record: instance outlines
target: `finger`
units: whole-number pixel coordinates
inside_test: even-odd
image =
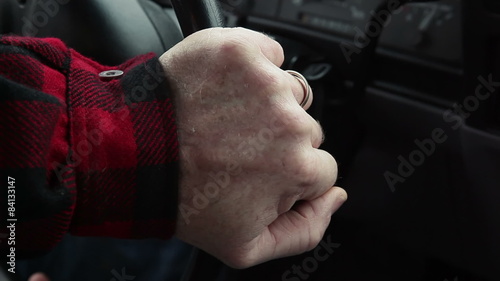
[[[268,260],[298,254],[313,249],[320,241],[323,236],[326,229],[330,223],[331,215],[338,210],[347,198],[347,193],[342,188],[336,187],[332,187],[329,191],[314,200],[302,202],[295,208],[281,215],[261,234],[259,243],[256,244],[260,246],[255,248],[256,254],[260,254],[262,258]]]
[[[338,171],[337,163],[332,155],[323,150],[313,148],[312,153],[309,154],[310,160],[305,160],[305,164],[309,167],[307,172],[312,174],[306,175],[308,174],[301,175],[303,181],[302,185],[306,187],[304,192],[298,200],[312,200],[322,196],[325,193],[334,185],[337,179]]]
[[[242,36],[246,42],[251,42],[258,45],[262,54],[272,63],[280,68],[284,61],[284,52],[282,46],[276,41],[270,37],[262,33],[247,29],[243,28],[231,28],[229,32],[233,32],[235,36]]]
[[[310,95],[306,104],[302,106],[305,110],[310,109],[308,108],[312,105],[313,99],[313,93],[308,83],[305,83],[296,77],[293,76],[285,71],[285,73],[290,84],[291,88],[296,100],[297,100],[298,104],[300,104],[304,101],[306,97],[307,91],[310,91]]]
[[[325,137],[324,138],[324,133],[319,121],[314,120],[310,115],[309,117],[311,121],[311,144],[313,148],[319,148],[323,142]]]
[[[284,61],[284,51],[282,47],[278,42],[264,34],[260,33],[262,39],[263,40],[258,42],[262,53],[269,61],[278,67],[281,67]]]
[[[28,280],[29,281],[50,281],[48,277],[42,273],[36,273],[32,275]]]
[[[297,119],[300,124],[300,128],[292,132],[292,137],[297,141],[301,142],[308,139],[310,140],[308,144],[309,145],[316,149],[320,147],[324,140],[324,133],[322,128],[318,121],[316,120],[310,115],[305,111],[294,108],[291,113]],[[290,120],[285,117],[283,123],[286,124]]]

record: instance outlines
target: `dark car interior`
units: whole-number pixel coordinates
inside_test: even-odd
[[[368,0],[221,0],[219,4],[226,27],[241,26],[269,34],[282,44],[286,57],[283,69],[294,69],[304,74],[314,90],[314,103],[309,111],[322,125],[326,135],[323,148],[333,154],[339,164],[339,185],[347,190],[350,200],[335,214],[321,246],[329,258],[317,259],[312,251],[298,256],[276,260],[244,270],[231,269],[198,250],[185,270],[184,280],[245,280],[434,281],[500,281],[500,0],[450,0],[428,1]],[[183,38],[190,28],[198,28],[183,17],[181,9],[171,5],[186,5],[194,1],[125,0],[0,0],[0,33],[42,37],[58,37],[78,51],[104,64],[114,65],[146,52],[163,53]],[[218,23],[210,21],[211,8],[190,15],[205,27]]]

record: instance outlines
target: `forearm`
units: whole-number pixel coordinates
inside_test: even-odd
[[[41,40],[21,38],[3,37],[0,41],[0,158],[0,175],[6,180],[8,176],[16,178],[16,245],[19,251],[27,250],[32,252],[49,250],[68,230],[78,235],[91,235],[133,238],[153,237],[166,238],[172,234],[176,215],[177,185],[177,141],[173,110],[165,80],[157,59],[152,55],[140,57],[114,68],[124,72],[123,76],[112,79],[99,77],[99,73],[112,69],[85,58],[64,46],[60,41],[52,39]],[[7,212],[2,212],[2,221]],[[1,198],[8,198],[6,193]]]

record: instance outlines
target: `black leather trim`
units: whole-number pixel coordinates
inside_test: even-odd
[[[181,34],[180,28],[174,28],[178,26],[178,23],[169,15],[168,10],[173,10],[168,8],[162,8],[159,4],[153,2],[149,0],[139,0],[139,2],[144,10],[144,11],[153,25],[155,29],[158,34],[163,45],[164,50],[168,50],[183,39],[182,32]]]
[[[66,44],[86,56],[108,65],[114,65],[119,64],[135,56],[150,52],[154,52],[159,55],[180,40],[180,31],[173,18],[167,13],[167,9],[149,0],[122,0],[118,1],[104,0],[56,0],[52,1],[40,0],[28,0],[23,9],[15,0],[0,0],[1,15],[0,31],[4,33],[12,33],[20,35],[40,37],[54,37],[62,39]],[[42,5],[44,3],[52,3],[50,7]]]

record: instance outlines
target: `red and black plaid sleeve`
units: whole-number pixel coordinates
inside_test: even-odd
[[[0,218],[2,226],[9,219],[15,219],[15,241],[16,255],[35,254],[49,250],[68,232],[86,236],[108,236],[120,238],[169,238],[174,230],[177,206],[178,154],[175,120],[167,83],[160,64],[153,54],[138,57],[117,67],[102,66],[70,49],[57,39],[39,39],[2,36],[0,40],[0,187],[2,186]],[[8,213],[8,190],[8,177],[15,179],[15,213]],[[123,76],[112,78],[101,78],[99,74],[111,70],[123,70]],[[4,228],[0,233],[11,233]],[[0,242],[0,247],[11,246]]]

